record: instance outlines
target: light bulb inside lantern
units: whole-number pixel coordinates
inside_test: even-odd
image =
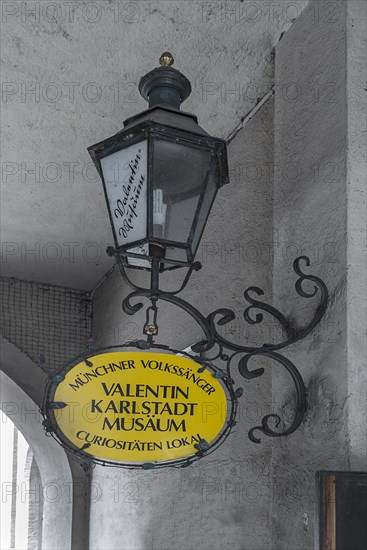
[[[163,238],[166,219],[166,215],[167,205],[163,201],[163,191],[160,189],[155,189],[153,192],[153,235],[159,238]]]
[[[163,192],[160,188],[153,190],[153,236],[157,238],[164,238],[164,231],[165,227],[167,206],[163,201]],[[157,244],[143,244],[130,250],[131,252],[143,255],[158,256],[164,257],[165,253],[164,248]],[[128,264],[141,267],[149,267],[149,263],[147,261],[135,258],[130,258]]]

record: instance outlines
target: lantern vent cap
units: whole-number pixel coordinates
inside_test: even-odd
[[[153,107],[159,104],[160,105],[174,108],[179,110],[180,104],[186,100],[191,93],[191,85],[189,80],[179,71],[172,67],[174,60],[171,52],[164,52],[159,59],[160,66],[154,69],[142,77],[139,84],[139,92],[144,99],[149,102],[149,107]]]

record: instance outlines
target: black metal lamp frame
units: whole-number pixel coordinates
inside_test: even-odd
[[[153,259],[150,254],[142,254],[131,252],[131,249],[147,244],[154,244],[165,249],[172,247],[185,251],[186,261],[166,259],[160,265],[160,271],[182,267],[187,267],[192,264],[201,235],[196,240],[196,246],[193,248],[193,238],[197,227],[200,209],[206,189],[204,169],[207,173],[206,182],[211,171],[218,171],[218,180],[222,186],[228,182],[226,142],[222,140],[208,136],[196,134],[170,127],[148,120],[135,126],[129,130],[125,130],[101,143],[89,148],[89,152],[97,168],[102,181],[106,201],[108,205],[108,194],[105,181],[100,162],[104,158],[129,146],[147,140],[148,156],[147,185],[147,205],[146,236],[142,239],[131,242],[125,245],[119,246],[110,209],[108,209],[111,226],[113,233],[116,249],[127,258],[135,258],[149,262]],[[203,166],[203,183],[196,212],[194,216],[191,231],[186,242],[177,242],[155,237],[153,233],[153,214],[152,210],[153,196],[152,174],[154,167],[154,144],[156,139],[164,140],[176,144],[180,144],[211,153],[211,161],[210,166]],[[219,184],[212,198],[208,214],[215,199],[219,186]],[[136,267],[130,264],[132,268]]]

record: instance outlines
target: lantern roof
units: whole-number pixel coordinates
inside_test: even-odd
[[[209,134],[202,128],[198,124],[196,115],[189,113],[183,112],[177,109],[168,107],[164,105],[159,104],[129,118],[124,121],[124,129],[117,133],[120,133],[130,129],[143,122],[153,122],[157,123],[180,130],[209,137]]]

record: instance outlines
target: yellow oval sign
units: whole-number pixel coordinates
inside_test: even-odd
[[[199,441],[204,440],[209,444],[217,437],[226,422],[227,412],[227,398],[223,387],[210,371],[201,369],[201,365],[188,358],[170,354],[145,352],[108,352],[88,358],[89,366],[83,361],[74,366],[57,386],[53,398],[54,407],[53,411],[58,428],[73,446],[97,458],[112,461],[137,463],[168,461],[183,458],[197,453]]]

